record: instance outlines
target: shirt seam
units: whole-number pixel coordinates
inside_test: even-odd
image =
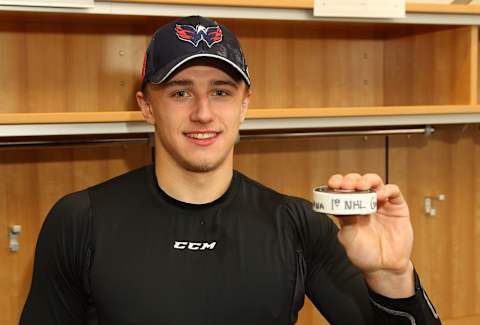
[[[387,313],[392,315],[404,317],[408,319],[409,320],[411,325],[416,325],[415,318],[410,314],[406,312],[395,310],[388,308],[378,303],[371,298],[370,297],[370,301],[379,309]]]

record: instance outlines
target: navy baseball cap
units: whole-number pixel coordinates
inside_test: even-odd
[[[196,58],[212,58],[220,60],[227,63],[237,71],[249,87],[251,83],[247,65],[239,42],[235,35],[228,29],[224,26],[211,19],[199,16],[189,16],[177,20],[164,25],[155,32],[145,54],[141,78],[141,90],[143,91],[146,85],[150,83],[158,84],[163,82],[185,63]]]

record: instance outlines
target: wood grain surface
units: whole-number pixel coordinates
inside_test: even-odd
[[[105,146],[98,146],[41,148],[27,149],[0,149],[0,299],[0,325],[11,325],[18,324],[18,318],[30,286],[33,258],[36,241],[42,223],[46,215],[55,202],[68,193],[82,189],[145,164],[150,160],[150,148],[146,145],[127,145]],[[8,236],[9,228],[14,224],[22,225],[22,231],[19,236],[20,248],[19,252],[13,253],[9,251]]]
[[[480,105],[443,105],[409,106],[343,107],[305,108],[250,108],[247,112],[247,119],[272,119],[295,118],[326,117],[390,116],[421,115],[452,114],[457,114],[480,113]],[[34,124],[57,123],[62,124],[75,123],[118,122],[140,122],[144,121],[143,114],[139,111],[117,111],[105,112],[67,112],[45,113],[0,113],[0,125],[5,124]]]
[[[110,0],[110,2],[123,2],[138,3],[161,4],[203,5],[227,6],[252,7],[282,8],[301,9],[313,9],[314,5],[314,0],[264,0],[260,1],[254,0]],[[429,13],[447,13],[470,14],[480,13],[480,6],[477,4],[470,5],[466,4],[446,4],[424,3],[416,3],[413,1],[408,1],[406,4],[406,12]],[[470,1],[462,1],[464,3]]]
[[[469,26],[436,26],[280,21],[218,19],[237,34],[242,44],[253,80],[251,108],[277,108],[286,110],[290,108],[381,107],[385,106],[469,104],[477,88],[474,80],[477,68],[473,59],[478,42],[472,42],[476,29]],[[140,70],[148,42],[155,29],[171,19],[167,17],[125,20],[125,17],[100,17],[96,20],[86,16],[58,17],[26,15],[22,17],[7,17],[0,22],[0,113],[99,112],[138,110],[134,95],[139,86]]]
[[[471,94],[476,88],[476,81],[472,79],[472,72],[478,68],[475,63],[478,59],[476,52],[472,48],[477,48],[478,41],[472,41],[472,34],[476,35],[476,30],[468,26],[448,28],[425,26],[411,26],[405,25],[400,28],[388,31],[388,37],[385,42],[384,69],[385,87],[384,91],[385,97],[384,105],[399,105],[407,102],[412,105],[465,104],[471,104]]]
[[[125,110],[135,108],[134,89],[138,88],[141,64],[148,40],[145,26],[137,23],[106,23],[99,22],[78,23],[32,18],[0,22],[0,42],[2,46],[0,54],[0,112],[68,112]]]
[[[409,203],[415,234],[413,261],[422,278],[422,282],[444,320],[472,317],[480,315],[480,184],[480,132],[477,125],[463,126],[437,127],[435,133],[430,137],[419,135],[390,137],[389,165],[390,181],[400,185]],[[433,197],[440,194],[447,196],[445,201],[434,200],[433,204],[437,211],[436,216],[427,216],[424,211],[424,197],[429,196]]]

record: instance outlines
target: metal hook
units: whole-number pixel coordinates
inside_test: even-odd
[[[20,245],[18,240],[18,236],[21,232],[21,225],[14,225],[10,227],[10,236],[9,247],[11,252],[18,252],[20,248]]]
[[[424,211],[426,215],[432,217],[436,216],[436,208],[433,207],[433,200],[443,201],[446,199],[446,195],[444,194],[438,194],[440,195],[432,196],[426,196],[424,199]]]

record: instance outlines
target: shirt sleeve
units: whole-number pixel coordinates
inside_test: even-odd
[[[300,200],[294,204],[289,205],[289,214],[294,222],[298,239],[303,252],[307,270],[305,282],[306,294],[321,313],[332,324],[348,324],[369,325],[374,324],[411,325],[423,324],[428,325],[440,324],[439,318],[425,292],[421,287],[418,275],[415,272],[415,283],[416,291],[414,296],[402,299],[393,299],[382,296],[369,289],[362,274],[350,261],[337,237],[338,228],[328,216],[313,211],[311,203],[305,200]]]
[[[369,288],[369,296],[373,306],[376,319],[378,323],[384,324],[388,323],[390,319],[399,319],[398,324],[418,325],[416,324],[434,325],[441,324],[439,316],[425,291],[421,285],[419,277],[416,271],[414,272],[415,290],[415,294],[411,297],[400,299],[392,299],[378,294]],[[399,322],[401,318],[403,322]]]
[[[22,312],[19,325],[46,324],[50,325],[59,324],[67,324],[71,325],[84,324],[89,301],[87,270],[90,266],[90,260],[92,253],[90,242],[91,224],[91,212],[90,203],[87,192],[77,192],[64,197],[56,203],[47,216],[42,226],[37,243],[35,255],[33,274],[31,288]]]

